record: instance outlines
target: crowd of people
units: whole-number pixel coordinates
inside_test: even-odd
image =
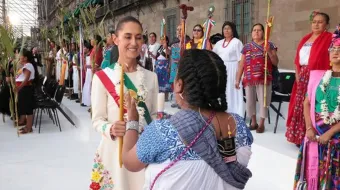
[[[78,43],[63,41],[60,48],[52,41],[49,56],[42,59],[45,63],[42,72],[72,89],[70,98],[90,108],[93,127],[103,136],[96,153],[92,171],[90,189],[122,189],[126,190],[149,189],[244,189],[252,173],[247,167],[252,153],[251,148],[253,141],[251,130],[261,133],[265,132],[265,120],[268,116],[268,107],[263,104],[270,105],[274,78],[273,74],[279,63],[277,46],[272,42],[265,43],[265,27],[260,23],[254,24],[251,31],[251,42],[243,44],[239,37],[235,23],[227,21],[223,25],[221,34],[212,35],[206,48],[202,50],[205,28],[199,23],[192,28],[192,39],[188,36],[183,37],[181,24],[177,28],[176,39],[171,42],[167,36],[160,36],[158,44],[156,33],[144,34],[142,25],[135,17],[127,16],[119,21],[115,31],[110,31],[105,40],[95,34],[90,41],[84,41],[82,52]],[[340,134],[340,80],[340,34],[339,26],[334,34],[328,32],[330,18],[326,13],[312,12],[311,33],[303,37],[298,47],[295,60],[296,78],[289,106],[286,137],[288,141],[297,145],[300,149],[295,179],[294,189],[340,189],[339,158],[340,146],[339,142]],[[32,90],[31,86],[42,63],[34,48],[32,55],[25,50],[21,52],[20,61],[22,65],[16,76],[20,121],[27,126],[20,132],[25,133],[32,132],[32,117],[33,105],[19,105],[30,100]],[[170,118],[157,118],[157,101],[159,93],[165,93],[165,101],[169,101],[172,95],[176,101],[173,106],[181,109]],[[246,110],[251,119],[251,125],[247,126],[242,117]],[[120,121],[121,106],[124,106],[124,121]],[[121,98],[120,85],[124,85],[125,96]],[[260,106],[258,123],[256,107],[257,101]],[[119,143],[118,138],[124,138],[123,148]],[[186,51],[182,54],[181,47],[184,42]],[[123,168],[120,165],[120,151],[122,155]],[[82,56],[84,52],[84,65],[80,65]],[[124,98],[124,105],[119,101]],[[264,64],[268,59],[267,68]],[[244,90],[246,100],[244,104]]]

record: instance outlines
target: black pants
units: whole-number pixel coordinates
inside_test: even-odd
[[[18,114],[19,116],[24,115],[33,115],[33,111],[35,103],[34,98],[34,90],[33,86],[24,86],[18,93]]]

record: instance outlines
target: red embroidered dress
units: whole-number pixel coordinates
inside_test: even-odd
[[[295,65],[300,77],[299,81],[295,81],[290,99],[288,111],[287,124],[287,130],[285,135],[287,139],[287,141],[295,144],[300,145],[305,136],[306,127],[305,126],[305,122],[303,114],[303,103],[307,89],[307,85],[309,81],[309,75],[310,71],[315,70],[328,70],[330,67],[329,62],[330,64],[328,49],[330,46],[332,38],[332,34],[328,32],[323,32],[313,43],[310,53],[307,66],[300,66],[300,57],[299,53],[301,49],[311,37],[312,33],[309,34],[303,37],[298,46],[295,59]]]
[[[260,45],[256,44],[255,42],[251,42],[246,44],[241,52],[245,57],[244,71],[243,84],[244,87],[248,86],[252,86],[260,84],[264,84],[264,80],[265,76],[264,74],[265,70],[265,62],[264,47],[264,43]],[[268,70],[267,75],[268,85],[272,80],[272,63],[269,57],[268,58],[268,64],[267,66]],[[277,47],[271,42],[269,42],[270,48],[270,49],[277,50]]]

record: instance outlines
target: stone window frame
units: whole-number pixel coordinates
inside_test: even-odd
[[[251,29],[253,22],[254,4],[254,0],[225,0],[225,21],[231,21],[235,23],[236,25],[237,31],[239,35],[240,39],[243,43],[246,43],[251,41]]]
[[[169,39],[170,43],[176,38],[176,31],[177,27],[179,24],[180,13],[179,9],[175,7],[176,8],[170,8],[166,9],[163,11],[163,15],[167,25],[166,26],[166,32]],[[171,16],[174,22],[173,24],[171,23],[169,23],[169,19],[171,18]]]

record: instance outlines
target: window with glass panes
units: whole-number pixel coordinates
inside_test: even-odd
[[[177,26],[179,23],[179,9],[175,8],[176,9],[172,8],[173,9],[169,9],[164,12],[164,16],[166,23],[166,30],[168,38],[170,43],[174,40],[175,40],[176,36],[176,30]]]
[[[245,43],[249,42],[251,39],[251,34],[252,14],[253,0],[225,0],[226,4],[225,13],[225,20],[234,22],[237,28],[238,33],[242,42]]]

